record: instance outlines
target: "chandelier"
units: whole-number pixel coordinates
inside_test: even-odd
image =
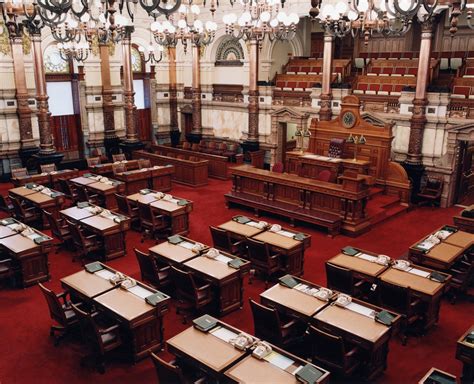
[[[214,39],[217,28],[217,24],[213,21],[207,21],[204,23],[199,19],[200,9],[197,5],[189,5],[191,6],[182,5],[177,12],[162,22],[156,20],[151,24],[150,28],[154,35],[155,42],[164,47],[175,47],[180,39],[186,54],[187,48],[189,43],[199,46],[209,45]]]
[[[60,55],[63,60],[68,61],[71,59],[73,59],[79,62],[84,62],[89,56],[90,50],[91,52],[90,39],[84,34],[80,34],[78,40],[57,43],[57,47]]]
[[[226,27],[226,33],[237,39],[250,40],[257,40],[260,47],[266,36],[271,41],[276,40],[290,40],[296,35],[296,26],[300,20],[296,13],[292,13],[288,15],[280,9],[281,3],[277,0],[242,0],[243,12],[238,18],[234,13],[227,14],[223,17],[223,21]]]
[[[142,53],[144,60],[145,63],[151,62],[149,63],[153,65],[158,63],[162,61],[163,55],[163,51],[164,49],[162,45],[158,45],[159,57],[158,59],[156,55],[155,56],[154,44],[153,46],[152,41],[151,40],[147,48],[141,46],[137,49]],[[145,55],[146,51],[148,53],[148,57],[147,59]]]

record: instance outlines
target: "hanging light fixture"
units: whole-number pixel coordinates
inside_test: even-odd
[[[242,14],[238,17],[234,13],[227,14],[223,17],[223,21],[226,27],[226,33],[237,39],[250,40],[254,39],[258,41],[260,48],[263,41],[267,36],[270,41],[276,40],[290,40],[296,35],[296,26],[300,20],[296,13],[292,13],[288,15],[280,8],[281,3],[277,0],[242,0],[243,10]]]
[[[154,35],[155,41],[160,45],[164,47],[176,46],[177,42],[181,40],[185,53],[189,43],[199,46],[209,45],[214,39],[217,28],[217,24],[213,21],[208,21],[204,23],[199,19],[200,9],[197,5],[189,5],[191,6],[182,5],[178,11],[167,19],[162,22],[156,21],[151,24],[150,28]]]
[[[163,55],[163,51],[164,49],[162,45],[158,45],[159,57],[158,59],[156,55],[155,56],[154,44],[153,46],[151,39],[150,42],[147,48],[141,46],[137,49],[142,53],[144,60],[145,63],[151,62],[149,63],[153,65],[158,63],[162,61]],[[148,59],[145,55],[146,51],[148,54]]]
[[[84,62],[88,58],[91,51],[91,36],[87,35],[87,31],[84,30],[76,36],[78,37],[71,41],[61,42],[57,43],[57,47],[60,55],[63,60],[68,61],[71,59],[75,60],[79,62]]]

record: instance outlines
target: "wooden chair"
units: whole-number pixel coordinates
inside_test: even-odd
[[[54,218],[53,214],[43,209],[43,214],[47,219],[53,236],[59,240],[59,243],[55,246],[57,246],[56,253],[59,253],[59,248],[68,244],[71,242],[72,238],[68,225],[64,219],[58,218]]]
[[[49,309],[51,319],[57,323],[52,325],[50,329],[50,336],[55,337],[54,343],[56,347],[59,343],[59,342],[72,328],[78,324],[77,318],[71,307],[71,303],[68,299],[68,293],[64,291],[57,294],[50,290],[40,283],[38,285],[44,296]],[[58,337],[54,336],[56,332],[60,332],[62,334]]]
[[[101,158],[97,156],[98,157],[92,157],[86,158],[86,160],[88,168],[90,168],[96,165],[102,164],[101,163]]]
[[[251,262],[253,268],[264,275],[266,279],[265,282],[266,288],[268,285],[268,280],[275,274],[281,271],[284,271],[284,268],[281,264],[281,255],[277,253],[270,254],[270,248],[268,244],[251,238],[247,238],[247,248],[249,261]]]
[[[221,156],[223,155],[223,153],[227,151],[227,144],[224,142],[220,142],[222,143],[217,144],[217,148],[211,153],[215,155]]]
[[[202,151],[205,153],[212,154],[217,148],[217,142],[213,141],[209,141],[206,146]]]
[[[103,250],[103,246],[102,242],[98,239],[96,235],[87,235],[86,237],[80,227],[76,224],[66,220],[72,238],[76,253],[76,255],[80,260],[82,264],[84,264],[84,260],[92,254]],[[72,260],[75,261],[76,257]]]
[[[198,285],[191,272],[184,271],[173,266],[171,266],[172,279],[176,288],[176,293],[178,301],[176,310],[177,314],[183,313],[183,324],[185,324],[187,319],[187,314],[189,310],[199,311],[210,303],[211,303],[213,298],[210,284]]]
[[[353,377],[355,371],[360,365],[359,352],[360,352],[358,347],[349,348],[348,352],[342,337],[330,334],[314,326],[310,325],[306,331],[306,344],[311,346],[310,357],[311,361],[326,368],[332,372],[330,373],[336,373],[345,377]]]
[[[254,327],[254,333],[257,338],[264,340],[283,348],[290,346],[301,340],[301,339],[304,334],[305,325],[294,319],[283,319],[279,312],[274,308],[268,307],[249,299],[253,317]]]
[[[201,140],[198,145],[199,145],[199,151],[201,152],[205,152],[205,150],[208,146],[208,142],[203,140]]]
[[[284,167],[283,163],[279,162],[278,162],[274,164],[272,168],[272,172],[281,173],[285,172],[284,171]]]
[[[0,210],[9,213],[13,212],[14,208],[9,196],[4,196],[0,194]]]
[[[464,295],[468,296],[472,300],[473,295],[469,295],[474,286],[474,262],[470,260],[465,256],[455,264],[449,271],[452,276],[449,287],[450,303],[455,304],[456,300],[459,295]]]
[[[340,138],[334,138],[330,140],[328,151],[328,157],[337,158],[341,158],[343,153],[345,144],[345,140]]]
[[[91,356],[94,360],[94,364],[99,372],[104,375],[105,371],[105,355],[106,353],[116,349],[122,345],[119,324],[117,323],[111,325],[106,328],[100,326],[96,319],[98,312],[85,312],[76,305],[70,304],[79,322],[83,341],[92,349],[93,353]],[[87,356],[80,360],[82,366],[89,356]]]
[[[192,144],[190,142],[186,141],[184,141],[182,147],[182,149],[187,150],[191,150],[192,148]]]
[[[148,204],[138,202],[138,211],[139,215],[142,235],[141,242],[143,243],[145,238],[148,237],[154,239],[156,234],[166,237],[171,231],[168,217],[164,215],[158,213]]]
[[[331,172],[328,170],[322,170],[318,175],[318,180],[325,182],[329,182],[329,181],[331,177]]]
[[[1,259],[0,257],[0,281],[4,281],[9,278],[12,287],[16,286],[15,281],[15,273],[13,261],[12,259]]]
[[[112,164],[112,170],[114,175],[119,174],[125,172],[126,172],[127,169],[124,163],[120,163],[118,164]]]
[[[168,265],[159,267],[157,261],[154,257],[135,248],[134,250],[140,269],[141,274],[141,278],[144,282],[148,282],[155,287],[160,289],[170,284],[171,283],[170,272],[170,266]]]
[[[117,154],[113,154],[112,157],[112,161],[115,162],[122,161],[126,160],[126,158],[125,154],[121,153]]]
[[[150,356],[155,368],[159,384],[166,384],[170,383],[177,384],[188,384],[192,383],[196,384],[205,383],[205,378],[201,378],[197,380],[191,379],[181,367],[177,365],[175,360],[168,362],[164,361],[152,352]]]
[[[17,168],[11,170],[11,177],[14,178],[19,178],[28,176],[28,173],[27,168]]]
[[[41,215],[38,210],[34,206],[30,207],[26,207],[18,200],[12,196],[10,196],[11,201],[13,206],[13,210],[14,216],[17,220],[27,225],[32,225],[36,224],[42,220]]]
[[[400,336],[402,340],[402,344],[406,346],[408,332],[413,330],[421,333],[423,327],[422,302],[414,296],[410,287],[403,287],[383,281],[379,281],[377,289],[378,295],[378,304],[382,307],[390,311],[394,311],[402,316],[402,323],[400,332]]]
[[[138,163],[139,169],[147,168],[151,168],[152,167],[151,162],[149,159],[138,159]]]
[[[90,153],[91,155],[91,157],[99,157],[101,163],[106,163],[110,160],[109,159],[107,155],[103,149],[99,147],[95,148],[93,148]]]
[[[362,297],[364,293],[363,289],[366,284],[363,280],[355,280],[352,271],[348,269],[334,265],[330,263],[325,263],[326,268],[327,286],[330,289],[345,293],[354,297]]]
[[[419,201],[419,205],[426,203],[431,206],[439,205],[444,184],[442,179],[430,177],[428,177],[425,185],[417,195]]]
[[[88,202],[91,204],[96,205],[100,205],[99,199],[99,195],[94,193],[90,193],[86,187],[87,186],[77,186],[76,190],[77,194],[77,202]]]
[[[119,212],[124,215],[130,217],[132,224],[138,223],[139,226],[139,216],[138,207],[136,206],[132,206],[129,201],[125,195],[118,194],[114,194],[116,199]]]
[[[199,152],[201,151],[201,147],[199,143],[193,143],[191,147],[191,150],[194,152]]]
[[[220,250],[230,253],[234,255],[240,255],[244,254],[246,249],[245,246],[245,240],[240,241],[233,243],[230,234],[226,230],[211,226],[210,225],[210,229],[213,242],[213,247]]]
[[[227,146],[227,150],[222,153],[222,156],[226,156],[227,157],[229,161],[236,162],[236,156],[238,152],[238,145],[236,144],[231,144]]]
[[[40,165],[40,169],[42,173],[49,173],[57,170],[56,164],[52,163],[54,164],[44,164]]]
[[[59,184],[62,192],[65,194],[66,198],[70,199],[75,204],[78,200],[78,195],[76,187],[69,182],[71,181],[64,179],[61,178],[57,180],[59,180]]]

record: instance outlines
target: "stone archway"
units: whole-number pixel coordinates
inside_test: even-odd
[[[284,148],[283,147],[285,141],[283,137],[283,133],[280,127],[280,123],[292,123],[296,125],[296,129],[300,130],[308,127],[309,113],[302,113],[290,107],[283,107],[276,110],[271,113],[271,133],[270,137],[272,150],[271,151],[271,158],[270,160],[271,164],[282,161]]]
[[[441,204],[443,206],[450,206],[456,203],[456,191],[460,181],[457,171],[460,165],[461,158],[460,157],[460,146],[462,141],[474,141],[474,122],[459,125],[449,129],[447,137],[447,150],[443,163],[449,170],[448,174],[444,175],[445,186]]]

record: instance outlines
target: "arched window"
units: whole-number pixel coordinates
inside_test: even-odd
[[[244,58],[244,52],[238,40],[234,39],[229,36],[225,36],[221,41],[217,49],[216,55],[216,59],[215,66],[242,66]]]

